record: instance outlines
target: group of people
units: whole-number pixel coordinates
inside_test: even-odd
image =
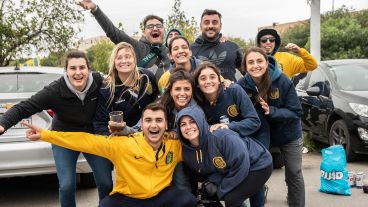
[[[202,33],[191,45],[178,29],[172,29],[165,35],[163,19],[155,15],[147,15],[143,21],[144,29],[142,38],[137,41],[115,26],[95,3],[90,0],[79,1],[81,7],[90,10],[107,35],[116,45],[110,56],[108,74],[104,78],[98,73],[92,72],[86,54],[77,50],[66,54],[64,76],[50,84],[30,98],[13,106],[0,119],[0,135],[23,119],[43,110],[50,109],[55,113],[50,131],[25,123],[29,128],[26,136],[32,140],[42,140],[51,143],[59,181],[59,198],[62,207],[75,207],[76,165],[78,155],[82,152],[92,169],[98,189],[101,207],[128,206],[196,206],[197,200],[195,196],[198,182],[202,182],[207,195],[216,200],[223,200],[226,206],[242,206],[244,201],[249,198],[251,207],[265,206],[265,184],[272,172],[272,158],[269,151],[270,147],[279,147],[285,162],[285,178],[288,189],[287,199],[289,206],[297,207],[305,205],[305,192],[301,165],[303,140],[300,120],[302,109],[290,78],[296,74],[314,70],[317,66],[316,60],[304,49],[290,43],[285,47],[294,53],[278,52],[282,40],[275,29],[263,29],[256,35],[257,47],[248,48],[244,54],[237,44],[221,37],[222,17],[218,11],[205,9],[201,17],[200,29]],[[125,120],[120,131],[112,131],[109,114],[113,111],[123,111]],[[236,79],[236,68],[242,72],[243,77]],[[115,167],[116,181],[113,187],[112,171]]]

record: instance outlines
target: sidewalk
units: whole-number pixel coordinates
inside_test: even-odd
[[[362,189],[352,188],[352,196],[333,195],[319,192],[320,182],[320,165],[322,158],[320,153],[309,153],[307,154],[303,154],[303,172],[305,184],[306,196],[306,207],[357,207],[368,206],[368,194],[364,194]],[[269,188],[267,199],[266,207],[288,207],[286,200],[287,190],[284,178],[284,168],[274,171],[270,179],[267,184]],[[368,159],[366,158],[362,161],[347,164],[348,171],[353,171],[357,172],[362,171],[368,176]]]

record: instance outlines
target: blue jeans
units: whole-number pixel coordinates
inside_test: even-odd
[[[76,205],[75,195],[76,189],[76,165],[78,157],[80,152],[64,148],[56,145],[52,145],[52,147],[59,183],[59,200],[62,207],[75,207]],[[112,163],[108,159],[94,155],[83,153],[84,156],[91,167],[92,168],[99,194],[99,199],[101,200],[109,194],[112,190],[113,185],[112,176]]]
[[[174,186],[175,186],[179,189],[183,191],[189,192],[191,193],[192,191],[189,177],[186,175],[183,166],[184,162],[180,162],[176,165],[173,176],[173,180]]]

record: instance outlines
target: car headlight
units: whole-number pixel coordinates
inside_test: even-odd
[[[349,103],[349,105],[353,110],[353,111],[359,115],[364,117],[368,117],[368,105],[353,103]]]

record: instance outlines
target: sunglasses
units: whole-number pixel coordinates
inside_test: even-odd
[[[163,25],[161,24],[150,24],[145,26],[146,29],[150,29],[150,30],[154,29],[155,26],[158,30],[159,29],[163,28]]]
[[[275,38],[273,37],[264,37],[259,40],[263,43],[266,43],[268,41],[271,43],[275,42]]]

